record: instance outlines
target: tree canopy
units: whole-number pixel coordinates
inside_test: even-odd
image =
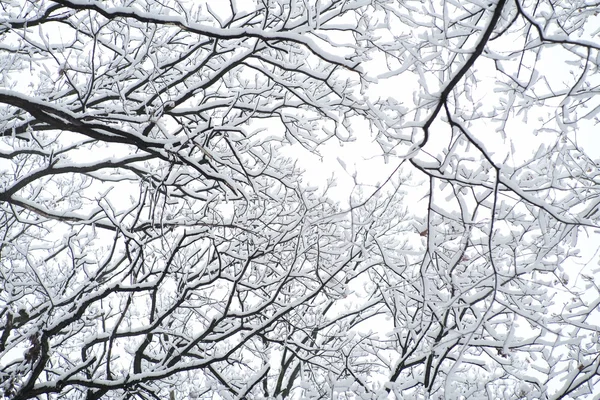
[[[600,141],[594,137],[599,112],[600,4],[587,1],[518,0],[464,1],[440,0],[5,0],[0,7],[0,394],[10,399],[258,399],[262,398],[573,399],[600,393],[600,343],[598,263],[600,212]],[[323,148],[354,148],[338,159],[353,188],[344,199],[332,193],[333,181],[311,182],[305,171],[310,165],[328,175]],[[374,168],[359,167],[367,148],[378,148]]]

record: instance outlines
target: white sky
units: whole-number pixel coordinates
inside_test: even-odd
[[[306,171],[304,178],[307,183],[325,188],[332,176],[337,185],[329,190],[329,195],[343,204],[347,204],[358,183],[371,190],[375,190],[381,183],[385,182],[401,161],[402,157],[392,158],[386,161],[381,155],[381,151],[369,126],[357,120],[353,129],[355,133],[354,141],[344,142],[333,139],[319,147],[320,156],[310,154],[298,145],[290,147],[284,154],[299,158],[300,164]],[[507,130],[513,130],[518,133],[504,141],[500,135],[492,130],[485,138],[487,146],[494,149],[495,160],[503,160],[510,151],[511,140],[516,150],[511,156],[515,165],[529,157],[543,139],[542,135],[535,136],[523,129],[526,125],[531,132],[539,123],[536,115],[531,113],[526,124],[520,116],[512,116]],[[579,288],[583,283],[579,276],[598,267],[599,258],[600,234],[592,229],[581,232],[577,246],[581,251],[579,258],[572,259],[563,268],[571,278],[572,285]],[[384,98],[391,97],[410,108],[413,103],[414,95],[419,89],[419,83],[415,80],[408,82],[406,76],[402,76],[383,79],[369,88],[372,98]],[[546,81],[559,85],[573,78],[570,72],[572,68],[560,60],[565,60],[564,52],[556,47],[556,54],[546,50],[538,66],[540,73]],[[600,160],[600,139],[595,121],[591,119],[579,123],[577,131],[569,132],[569,137],[576,141],[593,158]],[[503,94],[494,93],[495,86],[493,79],[495,74],[490,63],[483,60],[476,65],[481,77],[489,77],[472,90],[472,96],[486,105],[495,103]],[[425,212],[426,201],[423,197],[427,190],[426,185],[415,189],[408,197],[409,205],[412,209]],[[375,75],[385,71],[380,60],[374,60],[366,69]],[[219,13],[229,11],[220,8],[225,2],[218,0],[209,0],[212,9]],[[590,32],[586,40],[597,40],[596,32]],[[415,174],[414,179],[415,183],[424,181],[424,177]],[[239,0],[237,4],[241,9],[243,2]],[[439,124],[440,130],[448,129]],[[600,16],[596,22],[600,27]],[[440,136],[446,136],[445,132],[440,132]],[[567,295],[563,301],[570,301]],[[543,118],[547,115],[538,115]]]

